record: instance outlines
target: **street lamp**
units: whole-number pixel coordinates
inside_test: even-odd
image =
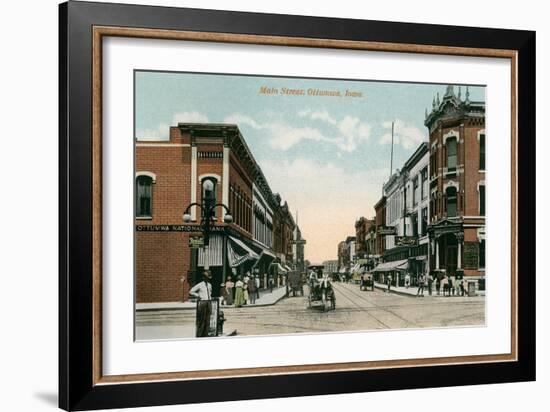
[[[215,223],[214,211],[216,207],[221,207],[225,209],[226,213],[223,219],[224,223],[229,224],[233,222],[232,216],[228,207],[222,203],[212,204],[208,200],[203,204],[197,203],[195,202],[188,205],[183,214],[183,222],[188,223],[192,220],[189,212],[192,206],[197,206],[203,211],[200,223],[200,228],[203,233],[204,243],[204,256],[205,262],[204,269],[208,271],[209,267],[208,259],[209,257],[209,240],[211,228]]]

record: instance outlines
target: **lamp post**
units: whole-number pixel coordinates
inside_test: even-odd
[[[209,239],[212,226],[215,224],[215,218],[214,213],[216,207],[222,207],[227,212],[224,217],[224,223],[231,224],[233,220],[229,208],[225,205],[220,203],[214,204],[207,199],[204,204],[196,203],[190,203],[185,210],[183,216],[183,221],[188,224],[191,220],[191,216],[189,212],[192,206],[198,206],[202,211],[202,215],[200,223],[200,227],[203,234],[204,244],[204,258],[205,262],[204,269],[209,270]]]

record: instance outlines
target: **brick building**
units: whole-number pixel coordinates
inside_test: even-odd
[[[376,236],[375,248],[376,248],[375,254],[379,256],[383,255],[385,251],[386,239],[385,240],[387,230],[386,229],[386,197],[382,196],[380,200],[374,205],[375,212]]]
[[[338,255],[338,270],[343,273],[347,267],[348,268],[349,268],[350,258],[349,251],[349,247],[345,240],[338,243],[337,257]]]
[[[191,222],[184,224],[182,215],[189,205],[196,202],[203,205],[207,200],[215,204],[222,203],[228,207],[233,218],[232,224],[223,223],[226,212],[222,206],[216,208],[209,244],[208,264],[213,276],[213,295],[218,297],[220,284],[229,276],[233,277],[249,272],[266,277],[267,273],[277,270],[276,240],[281,238],[279,247],[287,259],[290,242],[284,243],[287,237],[291,238],[294,227],[282,207],[280,197],[273,194],[259,166],[255,160],[237,126],[226,124],[197,124],[181,123],[170,128],[169,141],[137,141],[135,152],[136,179],[135,240],[136,302],[166,302],[187,300],[189,290],[200,278],[206,257],[200,243],[203,236],[200,226],[202,209],[196,206],[190,207]],[[199,242],[191,248],[190,239]]]
[[[375,219],[368,219],[364,217],[361,217],[355,221],[356,239],[356,254],[357,258],[362,259],[366,258],[373,252],[369,249],[370,243],[370,236],[371,228],[375,226]]]
[[[430,220],[428,228],[431,246],[430,269],[437,275],[463,275],[477,287],[484,288],[485,256],[485,102],[470,101],[468,88],[463,101],[460,87],[456,95],[453,86],[448,86],[441,101],[438,94],[434,99],[431,112],[426,114],[425,124],[429,131],[430,165]]]

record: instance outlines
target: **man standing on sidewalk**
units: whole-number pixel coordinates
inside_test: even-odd
[[[428,275],[428,281],[427,279],[428,285],[428,291],[430,296],[432,295],[432,291],[433,283],[434,280],[432,275],[430,272]]]
[[[417,297],[420,296],[424,297],[424,287],[425,279],[424,274],[420,274],[418,278],[418,286]]]
[[[206,269],[203,273],[203,281],[197,284],[189,291],[189,295],[197,298],[196,327],[196,337],[207,337],[209,329],[211,313],[211,303],[212,287],[210,282],[211,280],[211,273]]]
[[[259,293],[260,285],[260,279],[258,275],[257,274],[254,278],[254,280],[256,288],[256,298],[259,299],[260,297],[260,291]]]

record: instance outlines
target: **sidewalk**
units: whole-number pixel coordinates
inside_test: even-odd
[[[169,310],[194,310],[196,307],[196,303],[191,301],[184,302],[173,302],[151,303],[140,303],[136,304],[136,311],[146,311]],[[282,286],[274,289],[271,293],[267,290],[260,290],[260,298],[256,300],[255,304],[248,303],[240,308],[269,306],[275,304],[285,297],[286,293],[286,286]],[[227,306],[221,305],[220,308],[224,310],[229,309],[234,309],[234,306]]]
[[[410,296],[417,297],[418,286],[412,286],[408,288],[391,286],[390,292],[393,293],[405,296]],[[439,297],[443,298],[443,292],[439,295],[438,296],[436,291],[435,286],[432,290],[432,295],[430,296],[426,286],[424,289],[424,297]],[[387,291],[387,285],[385,284],[375,282],[375,287],[384,291]],[[481,297],[486,294],[483,292],[478,292],[475,297]],[[469,298],[469,296],[452,295],[449,297],[453,297]],[[444,297],[448,297],[450,296],[446,296]]]

